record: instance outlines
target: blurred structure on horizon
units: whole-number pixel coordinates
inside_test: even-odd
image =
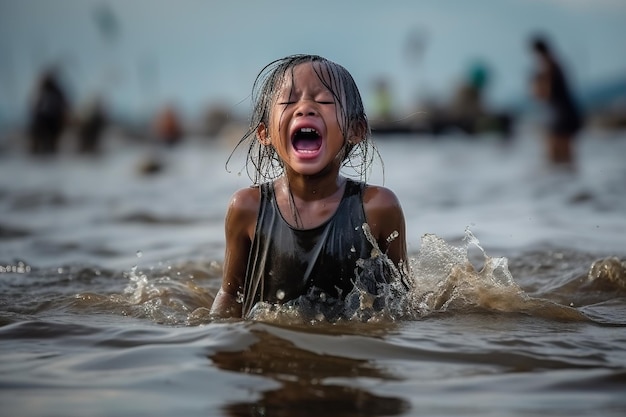
[[[495,133],[510,140],[516,115],[506,109],[494,109],[489,106],[486,99],[486,91],[491,80],[491,73],[487,64],[481,60],[475,60],[469,68],[463,78],[450,90],[450,98],[446,100],[426,100],[416,103],[415,112],[409,117],[401,117],[394,108],[394,99],[391,93],[388,80],[381,78],[376,82],[375,107],[374,116],[371,120],[372,124],[372,130],[379,135],[403,133],[413,133],[438,135],[457,132],[472,136],[477,134],[490,133]]]
[[[626,129],[626,69],[623,76],[612,80],[608,80],[595,88],[589,89],[583,96],[582,106],[587,115],[588,124],[592,126],[607,129]]]

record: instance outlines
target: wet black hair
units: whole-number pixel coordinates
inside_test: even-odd
[[[344,139],[344,155],[341,167],[351,168],[361,180],[365,181],[375,156],[381,158],[371,139],[371,131],[359,90],[351,74],[342,66],[318,55],[296,54],[272,61],[261,70],[254,81],[251,98],[253,107],[248,129],[238,143],[226,163],[227,168],[235,150],[247,143],[246,172],[255,185],[278,178],[284,173],[284,164],[271,144],[263,145],[256,137],[258,127],[262,124],[269,127],[270,111],[279,91],[279,87],[288,74],[292,74],[296,66],[305,63],[312,63],[320,80],[332,94],[337,104],[337,116],[341,126]],[[355,143],[349,141],[350,136],[357,134],[361,137]]]

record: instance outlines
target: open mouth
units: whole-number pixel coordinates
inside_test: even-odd
[[[292,138],[292,144],[294,148],[297,152],[306,153],[312,153],[316,152],[321,148],[322,144],[322,137],[318,131],[313,128],[305,127],[297,130],[294,134]]]

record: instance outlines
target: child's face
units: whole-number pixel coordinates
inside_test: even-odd
[[[338,170],[340,166],[345,142],[338,116],[338,103],[333,95],[319,78],[316,70],[324,69],[313,63],[305,63],[297,66],[285,76],[284,82],[279,87],[270,112],[269,126],[261,125],[258,132],[259,139],[266,145],[272,144],[280,157],[290,169],[302,175],[314,175],[334,167]]]

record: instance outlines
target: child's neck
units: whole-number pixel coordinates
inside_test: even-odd
[[[304,202],[322,200],[334,196],[342,187],[345,182],[345,178],[339,175],[331,176],[311,176],[292,175],[281,178],[281,185],[294,197]]]
[[[346,179],[336,174],[334,177],[328,176],[314,178],[303,176],[286,176],[279,179],[275,185],[278,206],[285,220],[293,227],[304,229],[308,229],[316,227],[328,220],[336,210],[342,198]]]

